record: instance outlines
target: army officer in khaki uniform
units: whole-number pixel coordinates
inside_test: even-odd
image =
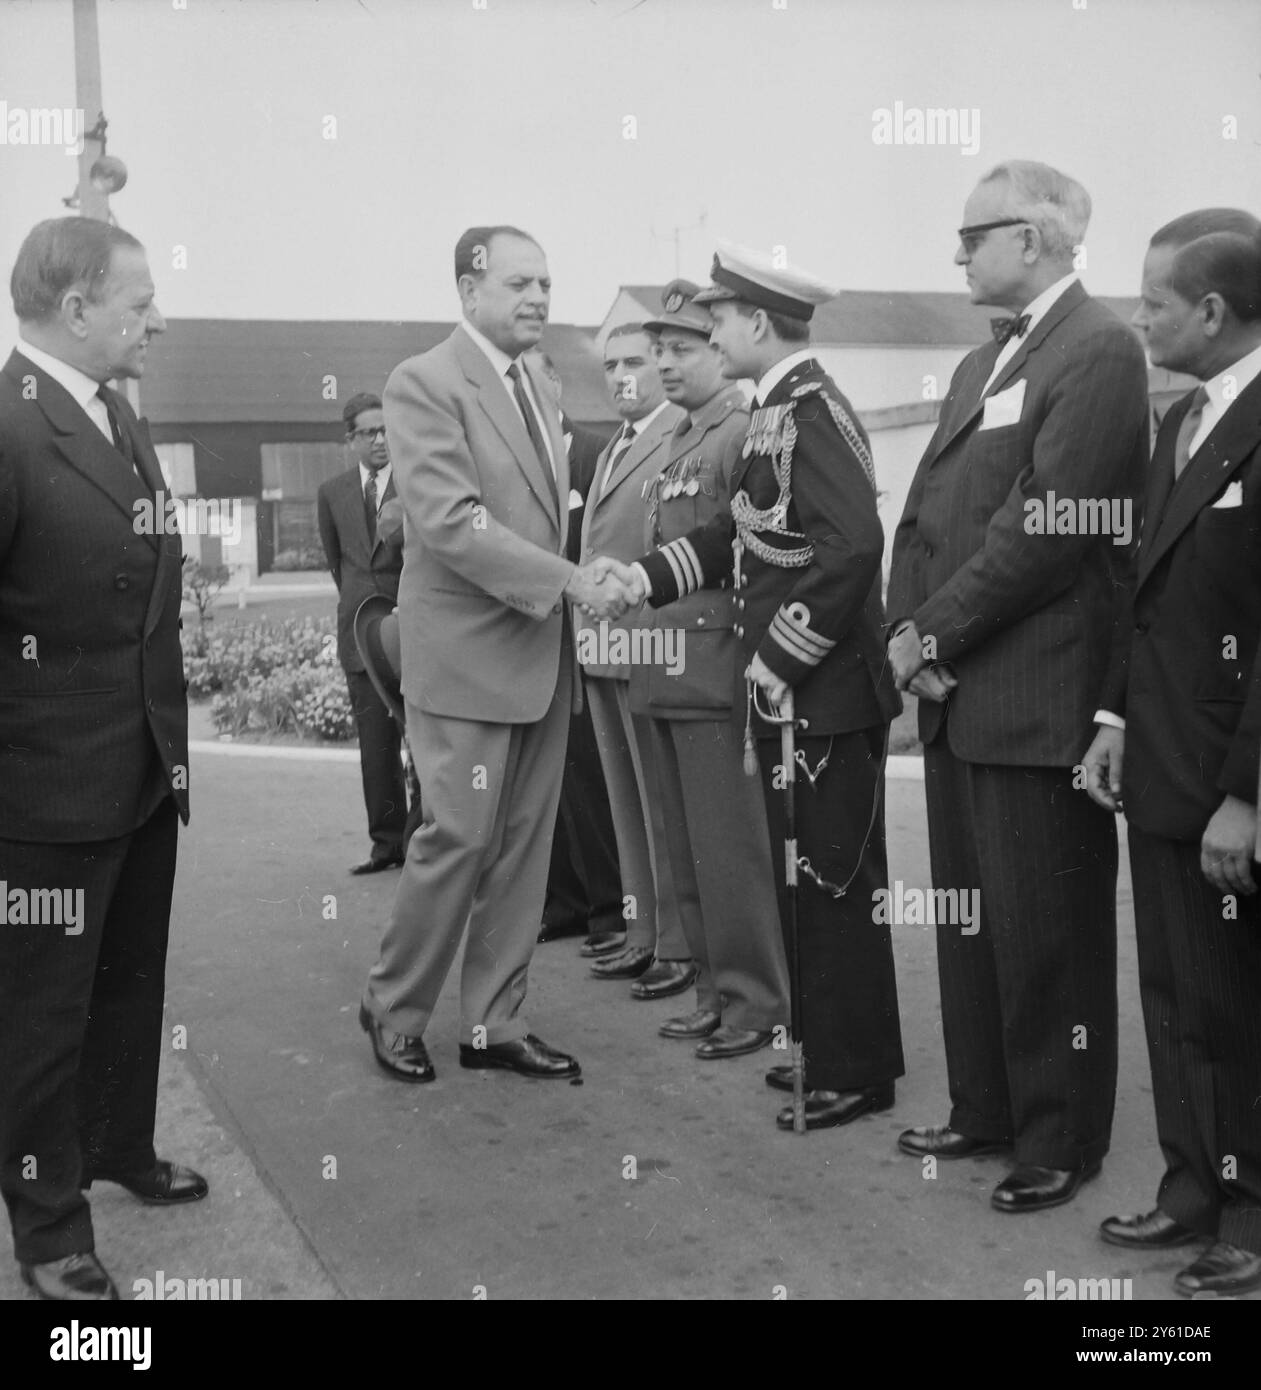
[[[759,779],[744,775],[739,730],[731,712],[737,655],[732,589],[703,589],[650,612],[653,627],[678,630],[682,662],[673,667],[648,663],[631,669],[631,710],[650,716],[668,854],[683,930],[698,967],[696,1012],[666,1021],[659,1031],[665,1037],[698,1040],[697,1056],[722,1059],[756,1051],[771,1042],[775,1025],[787,1022],[788,985],[765,808]],[[720,515],[729,518],[729,481],[740,460],[749,418],[741,388],[723,378],[719,354],[708,342],[713,320],[706,309],[691,302],[698,286],[676,279],[663,293],[664,313],[644,326],[655,335],[658,371],[668,399],[688,413],[675,425],[662,471],[646,485],[645,544],[653,550]]]

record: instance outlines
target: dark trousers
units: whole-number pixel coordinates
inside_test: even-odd
[[[177,812],[169,797],[146,823],[129,835],[101,842],[50,845],[0,840],[0,879],[12,890],[82,890],[82,931],[72,936],[58,925],[13,925],[0,926],[0,1187],[10,1214],[17,1260],[40,1264],[94,1248],[90,1209],[79,1187],[82,1170],[140,1170],[155,1163],[153,1139],[162,1026],[165,963],[177,844]]]
[[[814,770],[826,754],[829,762],[813,787],[798,768],[795,798],[798,856],[808,858],[820,876],[840,886],[853,875],[846,896],[836,899],[800,873],[796,905],[806,1088],[843,1091],[870,1087],[905,1074],[890,927],[874,923],[874,893],[888,884],[884,821],[884,726],[833,736],[798,736],[796,744]],[[761,738],[758,749],[779,904],[790,971],[793,965],[788,929],[790,902],[785,879],[785,790],[775,785],[782,758],[780,741]]]
[[[1261,900],[1236,894],[1230,919],[1222,895],[1202,876],[1199,843],[1178,843],[1149,835],[1130,825],[1129,846],[1134,892],[1140,985],[1150,1060],[1158,1136],[1166,1166],[1156,1201],[1161,1210],[1187,1228],[1261,1254]]]
[[[407,821],[407,794],[400,754],[401,731],[365,672],[346,671],[348,688],[358,733],[363,790],[372,847],[371,858],[375,860],[400,857],[404,848],[404,834]]]
[[[938,923],[937,942],[943,1032],[951,1100],[950,1127],[973,1137],[1014,1143],[1016,1162],[1072,1170],[1101,1159],[1109,1147],[1117,1073],[1116,894],[1117,846],[1115,820],[1073,787],[1069,769],[968,764],[954,757],[943,734],[924,750],[932,877],[935,889],[979,890],[979,926]]]
[[[581,713],[571,716],[568,748],[553,842],[543,918],[549,926],[583,921],[589,931],[624,931],[621,879],[609,799],[589,709],[585,699]]]

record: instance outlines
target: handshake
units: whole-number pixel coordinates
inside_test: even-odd
[[[602,619],[620,617],[629,607],[638,607],[646,597],[646,591],[638,573],[628,566],[608,557],[600,556],[587,565],[577,567],[565,590],[565,596],[588,616]]]

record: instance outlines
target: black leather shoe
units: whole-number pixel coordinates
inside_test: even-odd
[[[540,945],[568,937],[583,936],[587,935],[587,924],[584,918],[572,918],[567,920],[549,921],[545,918],[542,922],[537,940]]]
[[[1042,1210],[1068,1202],[1075,1196],[1082,1183],[1098,1174],[1102,1163],[1096,1162],[1082,1169],[1064,1170],[1033,1165],[1018,1165],[994,1190],[991,1196],[991,1204],[995,1209],[1006,1212],[1019,1213]]]
[[[648,947],[632,947],[595,961],[591,968],[591,975],[601,979],[624,979],[635,978],[644,974],[653,963],[654,955],[653,949]]]
[[[1148,1213],[1126,1217],[1111,1217],[1100,1224],[1100,1234],[1103,1240],[1114,1245],[1142,1249],[1160,1249],[1192,1242],[1200,1238],[1196,1232],[1184,1227],[1158,1208]]]
[[[378,859],[371,858],[351,867],[349,872],[353,875],[364,875],[378,873],[393,868],[401,867],[404,862],[404,857],[401,853]]]
[[[123,1187],[148,1204],[167,1205],[200,1200],[209,1193],[209,1185],[205,1178],[190,1168],[163,1160],[158,1160],[151,1169],[128,1173],[94,1170],[84,1175],[80,1186],[87,1188],[95,1181],[108,1181]]]
[[[1210,1294],[1220,1296],[1239,1295],[1261,1286],[1261,1255],[1219,1240],[1214,1243],[1194,1262],[1179,1272],[1174,1281],[1174,1287],[1177,1292],[1186,1296]]]
[[[708,1037],[718,1029],[721,1021],[720,1014],[716,1011],[705,1009],[698,1009],[690,1015],[668,1019],[658,1028],[659,1035],[667,1038],[693,1040]]]
[[[709,1060],[730,1058],[754,1052],[770,1044],[773,1037],[773,1030],[739,1029],[723,1024],[695,1048],[695,1055],[699,1058]]]
[[[669,997],[686,991],[694,982],[699,972],[695,962],[689,960],[655,961],[631,987],[631,997],[640,1000],[651,1000]]]
[[[361,1003],[359,1014],[360,1025],[369,1035],[375,1057],[380,1066],[395,1078],[414,1083],[426,1083],[436,1079],[436,1072],[421,1038],[394,1033],[385,1029]]]
[[[805,1098],[806,1130],[812,1130],[844,1125],[864,1114],[888,1110],[894,1105],[895,1087],[891,1082],[881,1086],[846,1092],[820,1090],[807,1092]],[[778,1113],[776,1123],[779,1128],[789,1130],[793,1129],[793,1110],[789,1105]],[[791,1090],[791,1071],[788,1084]]]
[[[95,1255],[89,1252],[74,1254],[54,1261],[20,1266],[22,1280],[43,1299],[55,1301],[115,1301],[119,1299],[117,1288]]]
[[[459,1054],[460,1066],[470,1069],[508,1069],[529,1077],[544,1079],[574,1078],[581,1075],[580,1065],[574,1057],[552,1048],[535,1035],[527,1034],[523,1038],[478,1048],[464,1044],[460,1045]]]
[[[973,1138],[955,1131],[948,1126],[912,1128],[902,1132],[897,1141],[898,1147],[904,1153],[918,1157],[930,1155],[944,1160],[961,1159],[999,1152],[1010,1147],[1008,1142]]]
[[[784,1091],[791,1092],[793,1088],[792,1069],[791,1064],[782,1064],[770,1068],[765,1076],[765,1081],[768,1086]]]
[[[589,958],[610,955],[625,949],[626,932],[604,931],[590,932],[579,952],[581,956]]]

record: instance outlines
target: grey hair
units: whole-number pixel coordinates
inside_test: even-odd
[[[1074,179],[1043,163],[1023,160],[1008,160],[997,165],[982,177],[982,183],[998,179],[1006,180],[1013,196],[1015,213],[1023,217],[1039,230],[1047,257],[1054,260],[1070,260],[1076,246],[1083,241],[1091,213],[1091,199],[1083,186]]]

